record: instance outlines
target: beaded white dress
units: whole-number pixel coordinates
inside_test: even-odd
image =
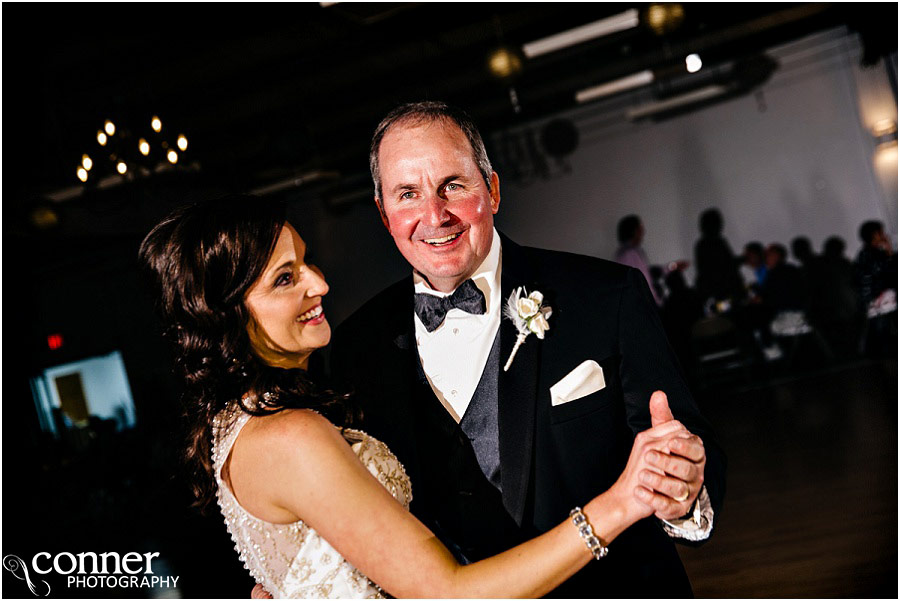
[[[240,505],[221,475],[222,468],[238,435],[251,416],[233,403],[215,417],[213,428],[213,461],[217,486],[218,503],[241,560],[252,576],[275,598],[385,598],[381,589],[355,568],[315,531],[301,521],[288,524],[274,524],[257,518],[249,513]],[[385,444],[359,430],[345,429],[343,434],[357,456],[375,478],[407,509],[412,498],[410,482],[402,465]]]

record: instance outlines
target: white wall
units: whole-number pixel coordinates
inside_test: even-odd
[[[659,123],[628,123],[623,110],[647,100],[647,90],[566,113],[580,131],[580,145],[569,158],[570,173],[556,169],[553,177],[520,184],[501,175],[502,205],[497,225],[521,243],[609,258],[614,253],[616,224],[627,213],[640,214],[646,227],[645,249],[653,263],[692,257],[699,213],[709,207],[719,207],[725,218],[725,234],[737,253],[750,240],[788,243],[795,235],[808,235],[818,252],[824,239],[834,234],[844,238],[849,255],[858,250],[857,228],[864,219],[882,219],[896,237],[897,209],[896,150],[876,154],[874,141],[867,128],[878,118],[897,117],[897,107],[882,65],[865,72],[859,68],[860,49],[856,38],[840,28],[769,51],[781,65],[759,94],[741,97]],[[536,132],[543,123],[530,124]]]

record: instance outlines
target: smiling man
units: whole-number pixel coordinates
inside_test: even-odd
[[[660,422],[677,418],[695,435],[667,453],[652,457],[659,472],[647,475],[638,498],[655,509],[655,517],[637,523],[612,544],[608,556],[591,564],[556,591],[561,597],[688,596],[692,591],[671,539],[706,540],[724,493],[724,456],[686,388],[664,336],[650,292],[639,271],[599,259],[522,247],[495,231],[493,219],[500,207],[500,185],[476,127],[464,113],[439,102],[407,104],[392,111],[375,130],[369,159],[382,221],[413,270],[411,275],[373,298],[336,331],[332,368],[337,378],[352,382],[363,401],[367,431],[387,442],[404,464],[414,487],[412,509],[464,562],[492,555],[558,524],[575,507],[610,487],[623,471],[635,434]],[[544,338],[529,336],[505,371],[519,332],[511,321],[502,317],[508,298],[520,287],[540,293],[552,312]]]

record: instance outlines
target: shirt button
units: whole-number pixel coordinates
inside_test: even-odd
[[[454,327],[453,332],[455,335],[459,333],[459,329]]]
[[[457,395],[457,391],[456,390],[452,390],[451,393],[451,395],[455,396]]]

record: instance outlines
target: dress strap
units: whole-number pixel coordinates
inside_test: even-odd
[[[252,416],[248,413],[242,410],[236,402],[232,402],[215,416],[212,427],[212,459],[217,483],[221,486],[221,470],[240,432]]]

